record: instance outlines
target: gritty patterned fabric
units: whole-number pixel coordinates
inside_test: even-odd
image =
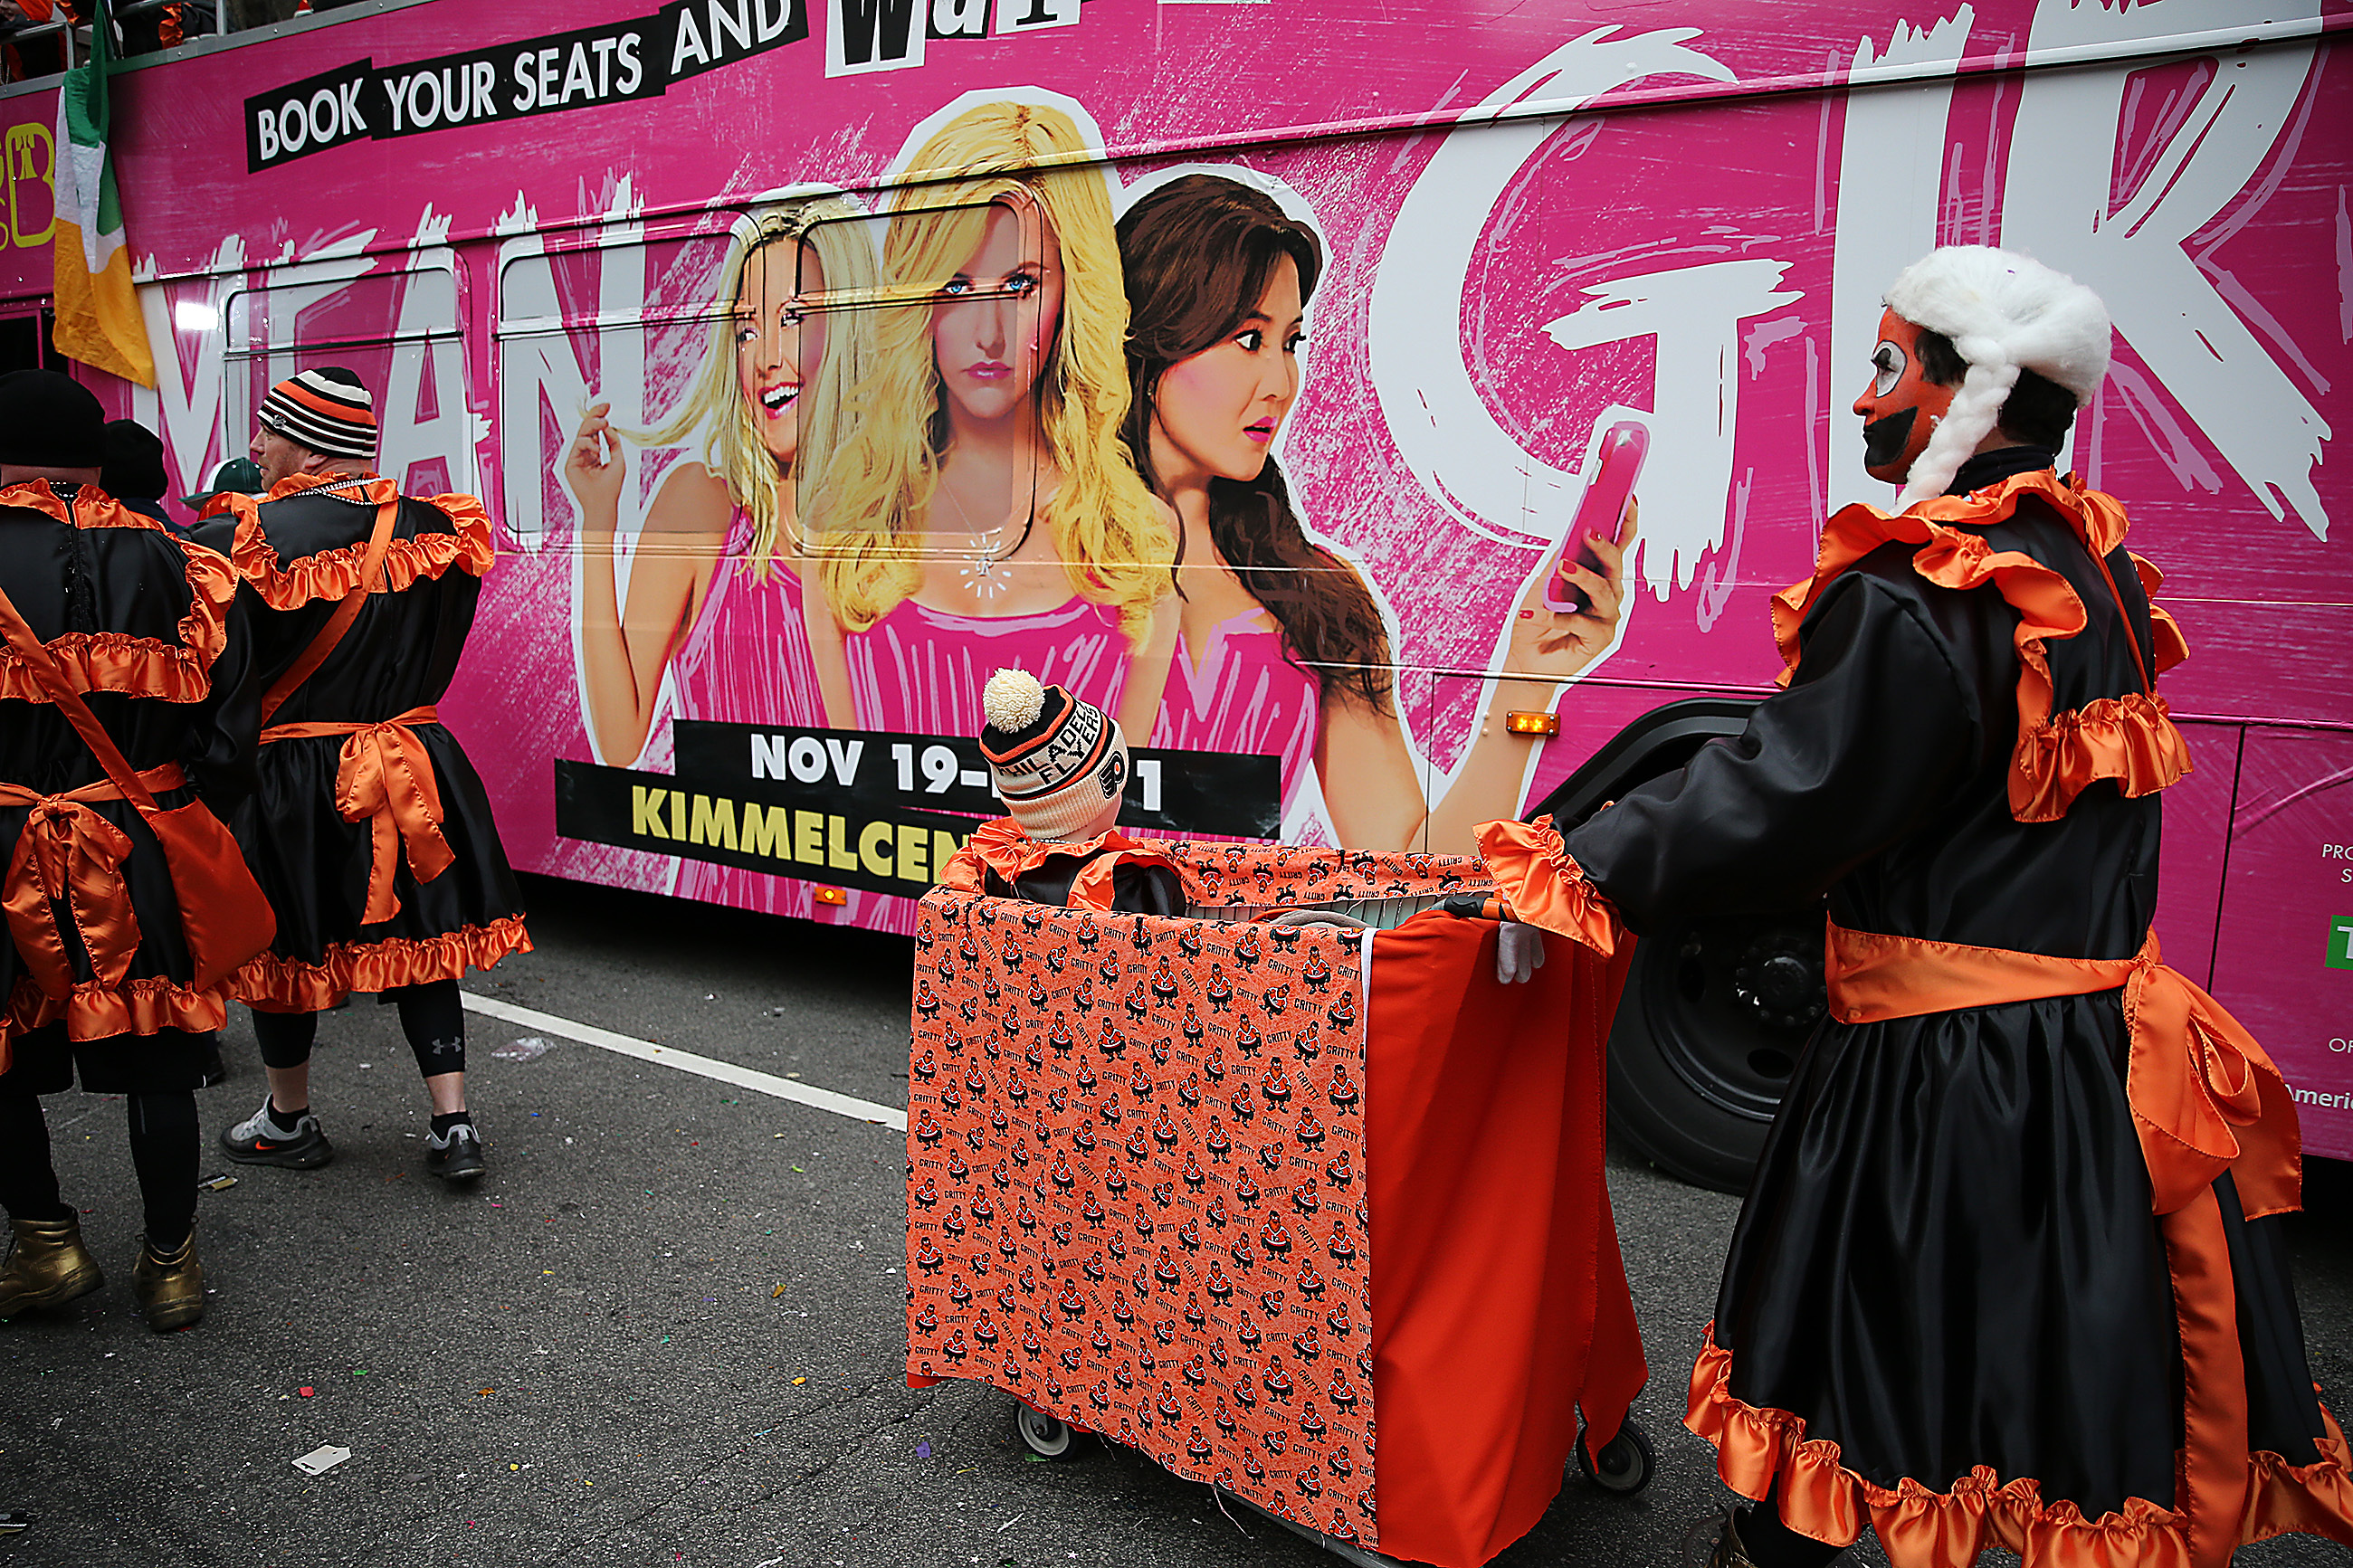
[[[1475,890],[1493,885],[1482,864],[1476,858],[1341,850],[1308,846],[1269,846],[1179,841],[1169,846],[1171,858],[1187,869],[1187,889],[1198,904],[1267,907],[1324,905]]]
[[[1369,1217],[1365,1200],[1365,1030],[1361,933],[1337,929],[1081,911],[935,889],[919,914],[911,1057],[907,1370],[913,1379],[981,1378],[1045,1411],[1344,1540],[1376,1544]],[[1179,844],[1190,892],[1251,904],[1399,896],[1485,886],[1476,862]]]

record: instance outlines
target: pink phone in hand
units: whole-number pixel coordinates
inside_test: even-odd
[[[1549,609],[1560,613],[1584,613],[1591,607],[1586,593],[1560,574],[1562,558],[1573,546],[1577,564],[1599,571],[1603,564],[1588,545],[1592,538],[1614,542],[1650,444],[1647,426],[1630,419],[1609,426],[1598,444],[1595,476],[1585,491],[1577,512],[1546,574],[1544,600]]]

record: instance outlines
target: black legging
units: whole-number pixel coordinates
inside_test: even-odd
[[[385,992],[397,1006],[402,1028],[424,1078],[465,1070],[465,1026],[460,990],[454,978]],[[254,1012],[252,1017],[264,1065],[283,1070],[308,1063],[313,1047],[318,1014],[310,1013],[283,1014]]]
[[[142,1192],[147,1237],[155,1250],[170,1254],[186,1239],[195,1215],[200,1141],[197,1113],[192,1090],[136,1093],[126,1097],[130,1149]],[[13,1218],[36,1221],[72,1218],[75,1211],[63,1203],[50,1155],[49,1137],[38,1099],[30,1095],[0,1095],[0,1204]]]
[[[1782,1520],[1778,1509],[1778,1483],[1762,1502],[1740,1508],[1738,1531],[1747,1556],[1757,1568],[1823,1568],[1839,1557],[1843,1549],[1822,1543],[1790,1529]]]

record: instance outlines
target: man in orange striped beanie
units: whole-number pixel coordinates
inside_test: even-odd
[[[259,788],[231,826],[278,917],[276,942],[232,977],[229,994],[249,1005],[271,1091],[256,1114],[223,1133],[225,1153],[239,1163],[311,1170],[333,1154],[310,1099],[310,1064],[318,1016],[358,991],[396,1005],[431,1103],[426,1168],[448,1182],[475,1181],[486,1172],[484,1147],[465,1100],[465,1026],[457,979],[529,947],[519,895],[480,781],[435,708],[451,682],[494,551],[489,516],[474,496],[407,497],[373,470],[378,435],[369,391],[350,370],[317,366],[277,383],[259,411],[250,453],[270,487],[261,500],[225,491],[194,537],[229,556],[240,577],[263,705]]]
[[[360,471],[370,470],[376,454],[378,431],[370,394],[353,373],[342,367],[321,367],[301,372],[273,385],[257,414],[257,430],[248,451],[271,486],[292,476],[333,473],[356,464]]]

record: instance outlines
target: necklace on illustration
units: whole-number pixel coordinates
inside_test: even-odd
[[[984,530],[973,524],[968,512],[955,494],[943,485],[940,489],[955,509],[972,542],[972,554],[958,566],[963,588],[986,604],[1010,589],[1010,576],[1005,562],[1024,545],[1033,531],[1036,519],[1034,498],[1022,531],[1009,549],[1001,548],[1005,531],[1002,523]]]

